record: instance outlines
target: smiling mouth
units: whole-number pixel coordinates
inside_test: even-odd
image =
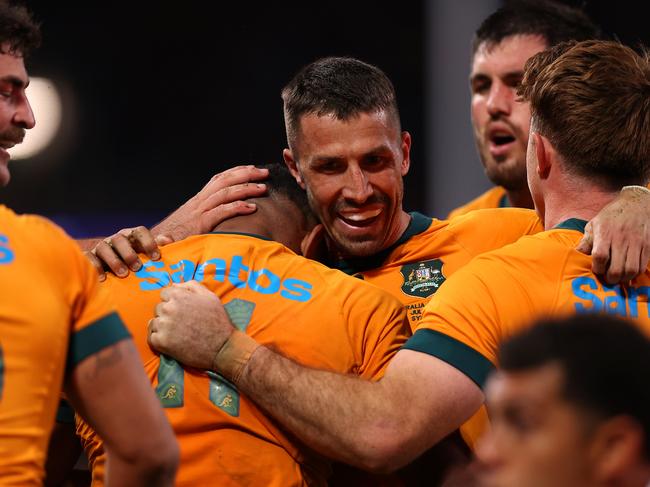
[[[349,212],[339,212],[338,217],[345,223],[350,226],[361,227],[368,226],[375,222],[379,216],[382,212],[382,208],[378,208],[370,210]]]

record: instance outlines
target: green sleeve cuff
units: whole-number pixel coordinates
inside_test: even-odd
[[[484,387],[487,377],[496,368],[486,357],[467,345],[457,340],[437,331],[428,329],[420,329],[406,342],[403,348],[428,354],[446,362],[459,370],[466,375],[477,384],[480,388]]]
[[[73,334],[70,339],[67,361],[67,370],[70,371],[86,358],[124,339],[131,338],[130,334],[117,314],[113,312],[100,319]]]
[[[60,423],[64,423],[71,424],[75,422],[75,412],[71,405],[65,400],[61,399],[57,410],[56,417],[56,421]]]

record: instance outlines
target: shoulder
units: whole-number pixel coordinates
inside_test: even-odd
[[[493,250],[515,242],[523,236],[535,234],[543,231],[543,226],[536,213],[532,210],[516,208],[496,208],[476,210],[450,220],[446,229],[456,238],[457,242],[474,255]]]

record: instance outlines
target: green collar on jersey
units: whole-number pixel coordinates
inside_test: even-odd
[[[510,208],[511,206],[510,202],[506,193],[505,192],[499,200],[498,205],[499,208]]]
[[[354,259],[345,259],[331,264],[330,266],[351,275],[360,272],[381,267],[388,256],[394,249],[408,241],[411,238],[422,233],[430,227],[433,219],[418,212],[409,212],[411,219],[406,229],[397,241],[389,247],[371,256]]]
[[[570,218],[560,223],[553,227],[555,229],[567,229],[581,231],[579,232],[584,233],[587,221],[580,219],[574,218]]]
[[[208,232],[208,234],[213,234],[234,235],[241,235],[260,239],[268,241],[273,241],[270,238],[256,234],[250,233],[240,232],[218,231],[214,231],[212,232]]]

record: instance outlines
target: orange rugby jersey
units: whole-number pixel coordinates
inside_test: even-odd
[[[280,351],[297,362],[313,367],[358,375],[368,379],[379,379],[393,354],[404,344],[409,332],[402,306],[388,294],[356,279],[299,256],[280,244],[252,235],[224,233],[195,236],[162,248],[162,261],[145,263],[143,269],[125,279],[110,277],[107,281],[120,312],[133,336],[145,366],[179,441],[182,457],[176,485],[266,485],[283,486],[313,484],[324,485],[329,467],[323,459],[309,452],[280,428],[232,385],[216,374],[180,366],[169,358],[155,354],[147,345],[146,329],[162,289],[173,283],[195,279],[219,295],[235,325],[264,345]],[[94,486],[101,482],[103,457],[99,440],[85,424],[79,424],[78,429],[93,467]]]
[[[96,272],[73,241],[60,229],[45,219],[31,215],[19,216],[0,204],[0,290],[2,297],[0,304],[0,485],[42,485],[45,457],[65,374],[83,359],[129,335],[110,305],[105,292],[99,289]]]
[[[581,238],[586,221],[571,218],[551,230],[521,239],[516,243],[478,257],[452,277],[426,307],[423,320],[405,348],[427,353],[446,361],[464,373],[482,387],[489,372],[497,366],[496,351],[501,342],[536,319],[545,316],[595,312],[608,313],[635,319],[642,328],[650,333],[650,318],[648,312],[648,297],[650,293],[650,272],[646,272],[632,281],[629,286],[605,286],[591,271],[591,258],[573,249]]]
[[[445,280],[476,256],[514,242],[522,236],[543,231],[543,225],[533,210],[509,208],[480,210],[446,221],[432,219],[416,212],[411,213],[411,220],[405,232],[393,246],[368,258],[343,261],[338,264],[339,268],[387,291],[399,299],[405,307],[412,331],[418,327],[425,306],[438,290]],[[461,430],[464,441],[473,449],[476,439],[482,434],[487,418],[487,414],[483,406]]]
[[[504,188],[500,186],[495,186],[467,203],[451,211],[448,216],[449,219],[465,214],[471,211],[480,209],[503,208],[508,208],[511,206]]]
[[[394,295],[405,306],[412,330],[416,329],[422,317],[422,312],[426,304],[447,278],[479,254],[499,248],[515,241],[524,235],[541,232],[544,228],[534,211],[523,209],[493,209],[478,211],[450,221],[432,219],[416,212],[411,213],[411,221],[405,232],[393,246],[368,258],[347,260],[337,263],[336,267],[349,274],[354,274]]]

